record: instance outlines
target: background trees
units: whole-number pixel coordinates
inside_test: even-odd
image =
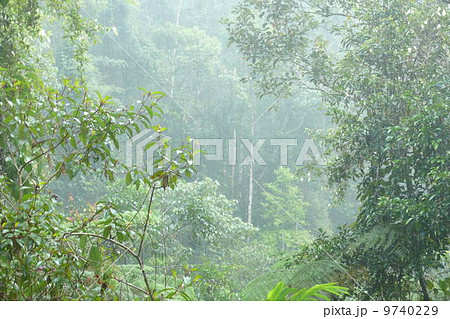
[[[323,2],[309,3],[301,1],[244,1],[235,9],[233,20],[227,22],[231,39],[250,63],[252,76],[261,94],[280,94],[296,85],[319,91],[335,126],[324,138],[330,154],[327,170],[329,182],[343,191],[349,179],[356,181],[361,207],[355,229],[358,237],[373,232],[384,238],[383,248],[366,240],[360,249],[373,249],[361,262],[370,274],[370,292],[383,298],[402,298],[404,292],[391,287],[400,287],[412,277],[420,284],[423,298],[429,299],[424,276],[429,269],[440,266],[448,244],[449,205],[448,180],[449,151],[448,86],[449,53],[448,48],[448,5],[442,1],[390,1],[375,3],[369,1]],[[328,42],[322,28],[317,28],[324,19],[333,35]],[[339,42],[330,51],[334,39]],[[307,37],[311,33],[318,36]]]
[[[276,181],[264,185],[264,194],[265,199],[262,204],[264,211],[263,218],[265,222],[265,230],[261,235],[270,242],[271,246],[274,246],[282,251],[288,248],[297,247],[302,243],[309,241],[310,235],[305,231],[306,227],[305,216],[305,208],[308,204],[303,201],[301,189],[298,184],[298,180],[294,174],[290,172],[288,168],[281,167],[275,171]]]

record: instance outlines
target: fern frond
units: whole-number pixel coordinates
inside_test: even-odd
[[[340,296],[344,294],[348,294],[348,288],[337,286],[336,283],[329,283],[316,285],[310,288],[304,288],[298,291],[293,288],[285,286],[284,282],[279,282],[267,295],[266,301],[312,301],[323,300],[330,301],[330,298],[322,292],[326,292],[333,295]]]
[[[328,260],[322,260],[301,264],[288,269],[279,269],[264,274],[252,280],[241,293],[241,299],[246,300],[265,300],[267,291],[274,289],[272,288],[282,281],[296,290],[316,285],[318,283],[332,280],[340,269],[339,266],[332,261]]]

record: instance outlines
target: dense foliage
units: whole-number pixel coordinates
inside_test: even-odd
[[[0,0],[0,300],[276,300],[448,300],[450,293],[448,262],[450,213],[449,3],[442,0],[393,0],[377,2],[366,0],[232,0],[228,1],[138,0]],[[325,166],[300,147],[311,136],[321,145]],[[224,149],[205,146],[196,151],[196,139],[221,139]],[[133,156],[140,153],[151,167],[139,164]],[[298,153],[305,152],[306,165],[297,166]],[[207,160],[214,152],[223,154],[223,160]],[[149,135],[133,146],[136,137]],[[201,165],[195,165],[195,158],[201,158]]]

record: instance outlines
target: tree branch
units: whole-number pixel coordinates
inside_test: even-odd
[[[141,272],[142,275],[147,288],[147,293],[152,301],[154,300],[153,291],[150,286],[147,276],[145,272],[143,261],[141,259],[138,254],[135,253],[132,249],[125,245],[117,241],[97,234],[91,233],[67,233],[63,235],[63,237],[64,238],[71,236],[86,236],[98,238],[112,243],[120,247],[132,255],[137,261],[139,265]]]

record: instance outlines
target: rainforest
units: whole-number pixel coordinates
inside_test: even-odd
[[[441,301],[450,299],[449,241],[450,209],[450,1],[443,0],[0,0],[0,300],[45,301],[139,300],[144,301]]]

